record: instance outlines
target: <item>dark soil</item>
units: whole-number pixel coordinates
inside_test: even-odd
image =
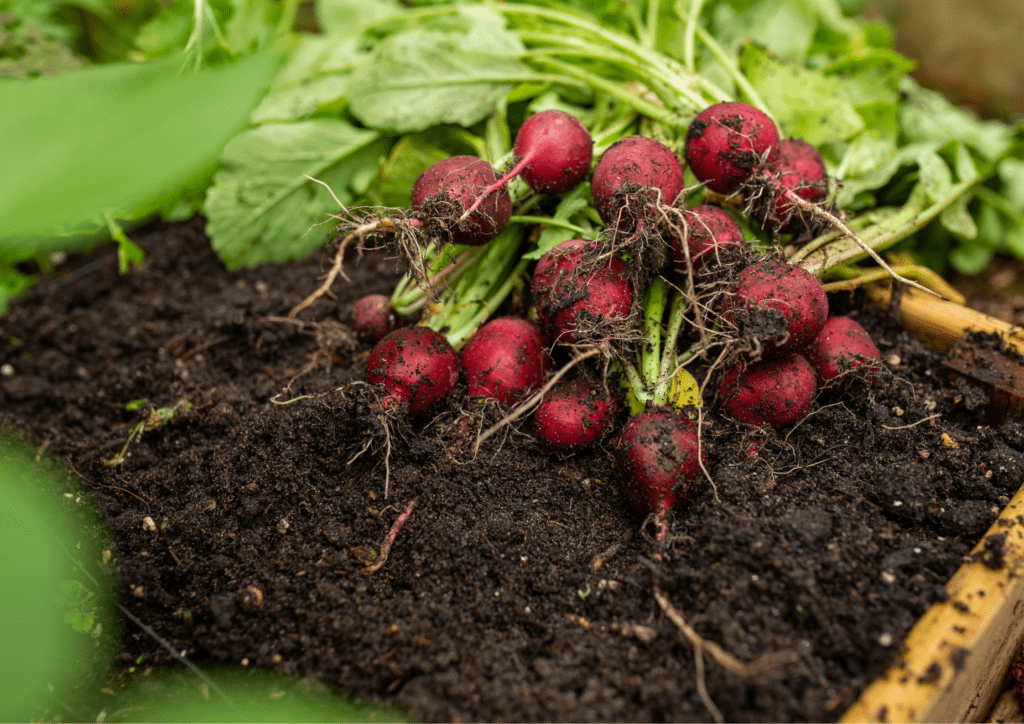
[[[70,265],[87,271],[36,287],[0,319],[0,426],[23,431],[73,467],[88,484],[117,538],[123,604],[196,665],[240,664],[311,676],[361,697],[399,705],[426,720],[700,720],[712,717],[699,692],[694,649],[655,598],[657,590],[700,636],[748,664],[776,663],[756,676],[728,670],[706,652],[703,666],[708,694],[727,720],[834,720],[895,657],[903,635],[932,602],[1022,480],[1024,436],[1019,426],[983,427],[984,400],[939,380],[940,359],[852,298],[833,298],[833,312],[857,314],[871,331],[893,376],[853,399],[825,401],[803,422],[756,441],[712,412],[705,424],[716,493],[705,483],[674,520],[663,560],[622,496],[607,443],[601,449],[559,461],[539,451],[529,428],[488,440],[474,459],[457,406],[484,420],[477,404],[459,397],[437,417],[396,429],[386,467],[380,438],[365,414],[365,387],[345,385],[363,376],[368,350],[349,336],[343,311],[360,295],[390,290],[395,262],[373,254],[347,264],[353,283],[335,285],[338,300],[322,299],[302,316],[318,325],[287,323],[280,318],[315,287],[325,259],[227,274],[214,256],[198,222],[147,228],[133,236],[149,253],[146,263],[122,278],[110,252]],[[168,409],[187,399],[193,407],[133,442],[122,465],[106,466],[153,407],[127,412],[126,403],[141,398]],[[127,622],[122,660],[153,665],[174,663],[153,637]],[[367,575],[394,521],[416,502],[384,565]]]

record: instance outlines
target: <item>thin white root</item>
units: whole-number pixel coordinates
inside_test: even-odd
[[[288,319],[293,319],[301,312],[327,293],[340,274],[347,282],[349,277],[343,272],[343,257],[348,244],[354,239],[361,238],[373,232],[394,233],[398,230],[394,222],[390,219],[380,219],[360,226],[345,236],[341,241],[335,254],[332,266],[320,287],[290,311],[288,315]]]
[[[917,282],[900,275],[872,248],[858,236],[836,216],[791,191],[787,190],[785,195],[786,200],[795,204],[803,210],[826,221],[840,230],[846,236],[852,240],[894,279],[941,299],[944,299],[940,294]]]

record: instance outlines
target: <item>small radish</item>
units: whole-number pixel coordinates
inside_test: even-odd
[[[422,248],[434,248],[433,243],[481,246],[495,239],[509,224],[512,207],[511,198],[504,188],[480,195],[495,180],[494,169],[485,161],[474,156],[460,155],[447,158],[428,167],[415,181],[412,190],[413,209],[386,217],[367,217],[344,210],[347,218],[332,230],[341,237],[330,269],[320,287],[288,312],[291,319],[327,293],[335,280],[342,272],[344,254],[349,244],[355,243],[361,247],[370,236],[383,236],[404,255],[412,270],[420,270],[424,265]],[[476,201],[480,202],[470,214],[465,210]]]
[[[695,268],[699,268],[709,261],[718,257],[719,253],[728,248],[742,248],[746,246],[746,242],[739,226],[727,212],[717,206],[699,205],[682,211],[682,220],[685,224],[685,238],[691,264]],[[675,268],[682,273],[687,272],[686,259],[686,251],[683,247],[683,237],[676,233],[671,233],[672,252]]]
[[[408,403],[408,416],[416,416],[428,410],[453,391],[458,382],[460,366],[458,355],[442,334],[425,327],[416,326],[397,329],[385,337],[371,350],[367,367],[366,380],[372,384],[384,384],[391,398]]]
[[[542,325],[556,343],[571,345],[604,338],[629,315],[633,302],[632,287],[626,275],[626,265],[619,257],[610,257],[607,263],[590,271],[591,265],[586,263],[588,254],[600,249],[596,242],[580,239],[571,239],[556,246],[540,258],[535,269],[533,281],[533,292]]]
[[[710,189],[720,194],[733,194],[750,179],[755,170],[765,162],[774,160],[778,155],[780,139],[777,126],[765,113],[750,105],[738,102],[722,102],[711,106],[698,114],[687,130],[686,157],[693,174]]]
[[[629,419],[619,436],[615,450],[615,460],[624,480],[624,492],[631,505],[638,511],[654,513],[663,519],[668,510],[686,502],[703,463],[706,463],[706,454],[693,423],[675,411],[664,407],[653,407]]]
[[[543,336],[537,325],[525,319],[512,317],[503,317],[492,320],[479,329],[468,341],[462,351],[462,363],[469,380],[468,395],[493,398],[509,406],[522,398],[525,393],[542,385],[550,360],[545,348]]]
[[[822,157],[814,146],[801,139],[785,139],[780,142],[778,158],[766,167],[771,179],[762,197],[754,202],[754,215],[769,232],[792,233],[804,226],[802,216],[785,193],[787,189],[810,203],[819,204],[825,201],[828,193],[828,174]]]
[[[819,334],[806,351],[806,355],[816,372],[822,389],[844,390],[850,388],[851,380],[849,373],[859,368],[864,372],[876,372],[881,368],[879,351],[866,330],[853,319],[839,316],[828,318]]]
[[[606,224],[627,229],[637,223],[656,205],[671,206],[685,187],[684,173],[678,158],[667,146],[653,139],[641,136],[630,136],[620,140],[608,148],[601,156],[595,168],[592,179],[592,190],[595,207]]]
[[[396,322],[394,311],[391,306],[389,297],[379,294],[369,294],[357,300],[353,308],[352,317],[352,328],[358,338],[375,344],[395,328]]]
[[[494,170],[485,160],[472,156],[460,155],[447,158],[428,167],[415,181],[412,191],[412,201],[426,233],[451,243],[473,246],[483,245],[495,238],[507,225],[511,215],[511,199],[506,189],[500,188],[484,193],[495,180]],[[479,198],[483,199],[470,213],[464,213]]]
[[[593,143],[590,133],[580,120],[565,111],[553,109],[534,114],[524,122],[517,135],[513,148],[515,163],[507,173],[484,190],[481,197],[505,185],[519,175],[535,191],[559,194],[564,193],[579,184],[590,170],[593,153]],[[479,201],[469,208],[474,210]]]
[[[756,363],[740,360],[727,371],[718,388],[719,400],[724,412],[740,422],[760,426],[765,424],[780,427],[794,423],[809,414],[817,389],[815,371],[806,358],[795,353],[779,359],[764,360]]]
[[[536,411],[535,416],[538,437],[545,448],[553,451],[572,452],[582,450],[601,439],[609,429],[619,406],[618,400],[601,385],[584,377],[568,383],[560,382],[545,394]]]
[[[827,297],[820,281],[804,269],[770,257],[765,257],[742,270],[732,294],[726,298],[722,309],[724,318],[739,325],[741,335],[757,337],[763,345],[761,352],[763,358],[779,357],[805,347],[819,334],[828,314]]]

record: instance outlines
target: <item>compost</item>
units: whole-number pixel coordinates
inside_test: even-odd
[[[871,332],[887,374],[855,396],[818,399],[810,417],[777,432],[754,433],[710,410],[703,421],[710,474],[671,521],[668,546],[661,549],[622,494],[612,458],[613,437],[593,451],[560,458],[541,451],[528,421],[489,438],[474,456],[471,442],[501,411],[457,392],[443,409],[381,432],[364,379],[368,349],[347,327],[352,303],[362,295],[389,292],[400,272],[396,261],[373,252],[345,262],[350,279],[292,321],[285,314],[313,289],[330,256],[232,273],[223,270],[197,220],[145,227],[132,235],[148,259],[123,277],[110,250],[70,260],[0,317],[0,426],[29,437],[73,468],[86,483],[115,535],[122,602],[134,616],[199,667],[232,664],[299,674],[431,721],[667,721],[712,719],[714,706],[729,721],[835,720],[896,657],[902,637],[933,602],[1022,480],[1024,432],[1019,425],[985,426],[985,393],[944,378],[940,358],[853,295],[830,297],[831,313],[852,315]],[[117,679],[178,661],[147,632],[127,621]],[[173,419],[147,429],[125,449],[131,431],[158,408],[176,409]],[[401,515],[407,516],[385,558],[381,548]]]

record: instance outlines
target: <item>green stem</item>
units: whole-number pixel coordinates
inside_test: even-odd
[[[602,91],[631,107],[639,113],[664,123],[682,127],[688,126],[688,122],[666,108],[647,101],[631,93],[620,84],[604,79],[577,66],[544,56],[538,56],[532,60],[557,68],[567,75],[574,76],[584,83],[594,89]]]
[[[483,248],[483,252],[474,258],[456,282],[448,284],[442,293],[437,308],[423,323],[430,328],[443,333],[456,350],[461,347],[505,299],[529,262],[521,258],[520,250],[525,234],[525,228],[519,224],[510,224],[500,235]]]
[[[494,6],[497,11],[508,16],[529,16],[551,20],[575,27],[597,37],[604,43],[617,48],[662,73],[665,78],[672,78],[672,86],[679,95],[687,100],[695,111],[702,110],[707,104],[706,100],[689,88],[691,82],[702,83],[700,78],[687,74],[687,78],[677,75],[672,69],[666,56],[652,49],[644,47],[633,38],[570,13],[552,9],[516,3],[501,3]]]
[[[695,62],[695,45],[694,41],[698,18],[703,5],[703,0],[691,0],[690,9],[685,30],[684,41],[684,65],[690,73],[696,73]]]
[[[524,41],[543,41],[555,47],[533,48],[521,57],[560,55],[601,60],[621,66],[634,77],[656,93],[662,102],[674,108],[678,108],[678,97],[673,87],[674,79],[668,78],[649,67],[638,64],[634,58],[599,45],[587,42],[577,38],[561,36],[554,33],[523,31],[519,34]]]
[[[694,27],[696,35],[727,71],[752,104],[757,107],[771,117],[771,112],[749,81],[739,70],[732,58],[728,56],[712,35],[698,25]]]
[[[644,39],[644,46],[654,51],[657,42],[660,7],[660,0],[648,0],[648,11],[646,27],[646,36]]]
[[[1024,225],[1024,214],[1005,198],[983,185],[979,185],[975,190],[976,196],[983,201],[988,203],[1013,221],[1020,225]]]
[[[949,194],[930,206],[924,207],[923,192],[918,191],[919,199],[908,203],[901,211],[888,219],[865,229],[859,236],[865,243],[877,252],[887,249],[920,230],[963,194],[979,183],[980,179],[974,179],[954,185]],[[866,257],[867,253],[851,239],[845,238],[818,248],[799,261],[800,266],[819,277],[827,273],[836,266],[857,261]]]
[[[643,302],[644,318],[644,340],[641,344],[640,354],[641,372],[646,386],[654,385],[658,382],[661,366],[662,344],[661,338],[662,324],[666,301],[666,282],[660,277],[655,277],[645,290]]]
[[[563,220],[551,217],[527,215],[513,215],[510,219],[510,223],[530,224],[547,225],[566,229],[574,232],[582,236],[585,236],[592,232],[587,229]]]
[[[669,311],[669,323],[664,342],[664,350],[654,392],[653,403],[657,405],[667,404],[669,392],[671,388],[671,378],[670,373],[677,362],[676,347],[679,335],[683,325],[686,308],[686,299],[683,294],[676,291],[673,296]]]

